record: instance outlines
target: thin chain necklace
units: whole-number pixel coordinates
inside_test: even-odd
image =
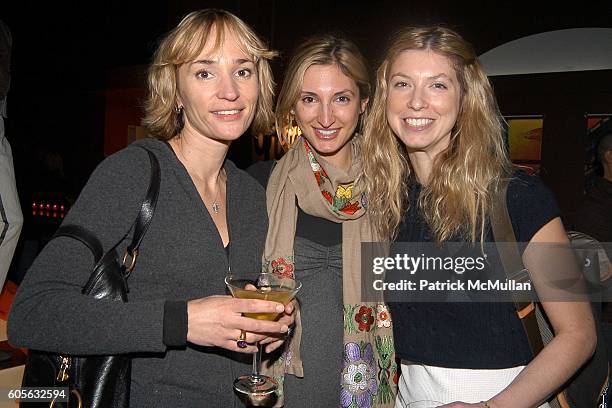
[[[224,171],[224,170],[225,169],[221,168],[216,179],[217,191],[216,195],[211,205],[211,208],[215,215],[218,214],[221,210],[221,205],[218,201],[219,196],[221,188],[220,184],[219,182],[221,178]],[[176,148],[185,161],[184,166],[189,174],[189,170],[187,169],[188,165],[186,164],[187,160],[180,147]],[[195,179],[195,176],[191,176],[194,177]]]
[[[216,182],[217,188],[217,192],[210,206],[214,214],[219,214],[222,208],[221,204],[218,200],[220,193],[222,186],[221,188],[221,183],[220,183],[224,174],[224,170],[225,169],[221,168],[218,174]]]
[[[219,184],[219,180],[221,176],[223,169],[219,172],[219,176],[217,178],[217,193],[212,203],[211,207],[214,213],[217,214],[219,213],[221,209],[221,205],[220,204],[217,200],[219,196],[221,188]]]

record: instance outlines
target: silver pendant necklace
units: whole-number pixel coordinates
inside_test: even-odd
[[[221,210],[221,205],[218,201],[219,196],[221,187],[219,182],[222,176],[223,168],[221,168],[219,172],[216,180],[217,188],[217,192],[215,197],[211,204],[211,208],[214,214],[218,214]],[[194,176],[198,173],[193,173],[189,170],[188,161],[183,152],[181,145],[176,145],[173,149],[178,159],[179,153],[183,160],[179,159],[179,160],[184,167],[187,172],[192,179],[195,184],[196,176]],[[205,192],[202,192],[202,199],[206,206],[205,196]]]
[[[221,204],[217,201],[220,193],[221,187],[219,183],[221,176],[222,169],[219,174],[218,178],[217,179],[217,193],[212,203],[211,207],[213,211],[215,214],[219,214],[219,213],[221,209]]]

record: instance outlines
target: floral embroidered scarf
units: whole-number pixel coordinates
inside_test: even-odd
[[[353,143],[353,162],[348,172],[335,168],[323,160],[304,138],[300,138],[277,164],[270,177],[267,188],[267,207],[270,223],[263,258],[263,271],[299,279],[295,274],[293,250],[297,218],[296,197],[299,207],[306,213],[342,224],[343,292],[344,314],[344,339],[342,346],[343,362],[341,369],[341,389],[339,405],[344,408],[381,407],[394,407],[397,382],[397,368],[395,357],[390,315],[382,299],[375,303],[361,302],[361,253],[361,243],[374,241],[365,207],[365,196],[354,182],[361,168]],[[300,356],[301,322],[298,308],[296,312],[296,326],[283,354],[277,361],[263,364],[262,370],[276,379],[280,385],[278,407],[283,405],[282,385],[285,373],[304,377],[302,361],[309,356]]]

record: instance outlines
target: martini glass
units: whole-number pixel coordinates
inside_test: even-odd
[[[253,284],[252,280],[236,278],[232,276],[226,276],[225,282],[233,297],[247,299],[259,299],[279,302],[286,305],[293,299],[301,287],[301,283],[296,280],[279,276],[271,273],[262,273],[257,277],[256,290],[248,290],[244,288],[248,284]],[[248,403],[255,406],[261,406],[263,401],[277,390],[278,386],[275,380],[267,376],[260,374],[261,354],[261,349],[258,342],[258,351],[253,356],[253,366],[251,374],[238,377],[234,382],[234,390],[245,397]],[[244,313],[244,317],[272,321],[280,318],[281,313]]]

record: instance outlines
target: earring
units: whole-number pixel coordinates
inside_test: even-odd
[[[182,129],[184,125],[184,119],[183,110],[184,110],[183,106],[178,106],[174,108],[174,109],[176,116],[176,125],[178,130]]]

